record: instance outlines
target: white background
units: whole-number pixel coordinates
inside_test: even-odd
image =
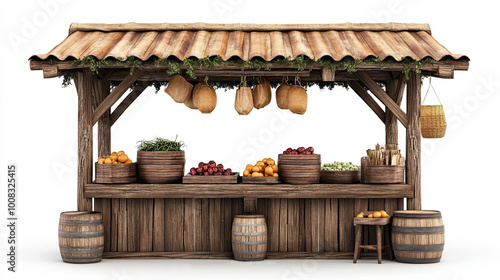
[[[0,272],[11,279],[65,279],[69,277],[80,279],[198,279],[202,278],[293,279],[347,278],[356,279],[481,279],[493,270],[498,260],[499,244],[495,221],[498,217],[497,198],[499,194],[498,171],[500,154],[498,146],[500,76],[496,68],[498,14],[491,1],[458,2],[454,1],[251,1],[229,0],[189,1],[74,1],[41,0],[37,1],[2,1],[0,5],[1,46],[0,57],[0,127],[1,243]],[[57,225],[60,212],[76,209],[77,96],[74,87],[61,88],[61,79],[43,79],[42,71],[29,71],[28,59],[31,55],[47,52],[66,37],[71,22],[121,23],[127,22],[319,23],[364,22],[408,22],[429,23],[434,37],[452,52],[468,55],[471,59],[470,71],[456,72],[453,80],[434,79],[433,83],[447,112],[448,130],[444,140],[422,140],[422,205],[424,209],[436,209],[442,212],[446,228],[446,245],[441,263],[429,265],[409,265],[386,261],[381,266],[372,260],[362,260],[354,266],[350,260],[334,261],[267,261],[255,263],[241,263],[233,261],[173,260],[107,260],[91,265],[65,265],[60,259],[57,242]],[[357,162],[367,148],[384,141],[384,126],[373,113],[353,92],[342,89],[320,91],[316,88],[309,88],[309,109],[303,117],[281,112],[274,103],[247,116],[238,116],[233,108],[234,90],[227,91],[219,90],[217,109],[210,115],[203,115],[173,102],[162,90],[157,94],[150,87],[135,102],[112,128],[112,149],[126,151],[135,160],[136,141],[157,136],[171,138],[177,136],[186,143],[187,167],[213,159],[237,169],[264,157],[274,157],[287,147],[313,146],[326,163],[336,160]],[[4,225],[6,209],[6,167],[10,162],[18,165],[19,186],[18,273],[6,272],[6,229]],[[400,145],[404,146],[404,128],[400,128]],[[435,98],[428,98],[428,105],[437,102]],[[428,84],[427,79],[422,87],[424,94]]]

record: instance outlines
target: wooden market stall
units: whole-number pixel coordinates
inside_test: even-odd
[[[97,210],[103,213],[105,229],[105,258],[231,258],[231,222],[234,215],[246,213],[264,214],[268,225],[268,258],[352,258],[354,246],[353,217],[362,210],[386,209],[388,213],[403,208],[405,198],[409,209],[421,209],[421,155],[420,116],[422,75],[449,79],[453,78],[455,70],[468,70],[469,60],[466,56],[452,54],[432,37],[429,25],[392,23],[382,24],[209,24],[205,23],[183,24],[73,24],[66,39],[46,54],[30,57],[30,69],[43,71],[44,78],[65,76],[65,80],[73,78],[78,94],[78,210]],[[398,120],[406,129],[406,183],[373,185],[367,184],[256,185],[248,184],[97,184],[93,182],[93,126],[98,125],[98,156],[111,154],[111,127],[135,99],[152,83],[167,82],[172,76],[166,73],[174,65],[180,66],[179,71],[189,82],[195,81],[188,70],[200,77],[208,76],[211,82],[239,82],[242,76],[264,76],[272,83],[280,83],[283,76],[300,77],[302,82],[347,84],[368,105],[386,126],[386,143],[398,143]],[[210,68],[190,69],[188,64],[183,64],[187,59],[198,60],[217,57],[223,61],[237,60],[239,64],[221,63]],[[132,87],[134,88],[112,112],[111,107]],[[405,91],[407,103],[405,112],[400,108]],[[276,63],[281,59],[289,59],[294,63]],[[252,66],[251,61],[260,61],[259,67]],[[299,61],[308,61],[304,67]],[[380,106],[373,96],[385,106]]]

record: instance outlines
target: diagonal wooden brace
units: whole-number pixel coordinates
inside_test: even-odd
[[[96,109],[93,114],[92,119],[92,124],[94,125],[105,112],[110,109],[113,104],[121,98],[121,97],[130,87],[145,71],[140,69],[135,69],[133,74],[128,76],[116,87]]]
[[[381,120],[381,121],[385,123],[385,121],[386,115],[384,111],[379,105],[371,96],[361,85],[359,82],[355,81],[352,81],[348,82],[349,85],[358,95],[377,115]]]
[[[365,72],[361,71],[355,72],[359,78],[374,95],[387,107],[406,128],[408,124],[408,118],[406,114],[379,85]]]
[[[149,82],[140,82],[138,86],[135,87],[133,91],[129,93],[127,97],[120,103],[112,113],[110,119],[111,125],[113,125],[125,111],[135,100],[149,85]]]

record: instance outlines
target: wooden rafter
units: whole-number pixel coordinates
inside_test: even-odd
[[[133,91],[129,93],[127,97],[120,103],[112,113],[111,116],[111,125],[113,125],[125,111],[145,89],[149,86],[149,82],[141,82],[136,86]]]
[[[310,71],[296,71],[290,70],[286,71],[282,70],[266,71],[249,71],[219,70],[199,70],[195,71],[195,76],[207,76],[230,77],[253,76],[271,77],[275,77],[292,76],[306,77],[310,76]]]
[[[144,70],[136,69],[132,75],[128,75],[105,99],[95,110],[92,119],[92,124],[95,124],[98,120],[104,113],[106,110],[110,109],[113,104],[121,98],[121,97],[130,87],[144,72]]]
[[[386,115],[384,111],[378,104],[370,95],[361,85],[359,82],[355,81],[352,81],[348,82],[349,85],[358,95],[375,113],[380,118],[382,122],[385,122],[385,119]]]
[[[362,71],[358,71],[356,74],[369,90],[373,92],[376,97],[392,112],[406,128],[408,124],[408,119],[406,114],[391,98],[366,72]]]
[[[407,81],[405,76],[401,74],[398,80],[398,82],[395,91],[395,99],[393,99],[400,108],[402,101],[406,85]]]

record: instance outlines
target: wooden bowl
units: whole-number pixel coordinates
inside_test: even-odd
[[[355,184],[360,182],[361,178],[361,172],[360,170],[350,171],[332,171],[322,170],[320,174],[320,182],[322,183],[337,184]]]
[[[137,163],[123,164],[101,164],[95,163],[95,182],[98,183],[133,183],[137,182]]]
[[[280,176],[283,183],[294,184],[315,184],[319,183],[320,179],[321,161],[321,155],[317,154],[309,155],[299,155],[279,154],[278,157],[278,167]]]

